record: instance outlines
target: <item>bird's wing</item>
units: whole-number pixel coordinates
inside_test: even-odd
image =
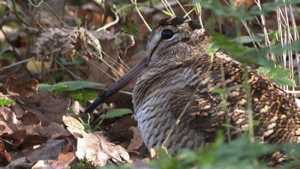
[[[189,63],[183,67],[182,72],[188,72],[191,74],[182,73],[182,77],[186,83],[185,88],[178,88],[172,91],[172,96],[178,99],[170,99],[171,104],[175,104],[173,112],[179,123],[185,123],[193,129],[200,130],[207,133],[211,133],[212,137],[207,139],[213,139],[217,129],[223,129],[229,136],[234,137],[238,135],[242,132],[248,130],[249,124],[249,119],[248,112],[252,113],[254,121],[254,132],[256,138],[263,141],[279,143],[285,141],[299,142],[300,126],[300,117],[299,110],[293,99],[294,97],[287,94],[275,84],[267,78],[248,68],[245,68],[240,64],[229,59],[215,58],[214,61],[200,59],[199,62]],[[249,90],[248,96],[246,92],[247,87]],[[246,78],[248,83],[244,83]]]

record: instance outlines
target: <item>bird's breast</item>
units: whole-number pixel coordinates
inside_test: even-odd
[[[200,132],[190,128],[187,124],[183,123],[176,124],[177,118],[175,114],[182,110],[182,107],[176,107],[179,105],[173,104],[176,97],[173,91],[184,89],[186,86],[192,84],[194,75],[192,71],[188,69],[180,69],[182,70],[174,71],[170,70],[169,72],[159,73],[148,72],[139,78],[135,86],[133,93],[133,101],[135,114],[135,118],[137,121],[145,143],[148,148],[164,146],[168,149],[169,153],[174,154],[178,149],[183,148],[195,149],[203,144],[204,144],[204,134]],[[179,100],[177,101],[186,102],[183,100]]]

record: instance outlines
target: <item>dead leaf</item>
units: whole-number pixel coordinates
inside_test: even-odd
[[[245,5],[246,9],[249,10],[252,6],[256,5],[256,4],[255,0],[234,0],[234,5],[237,6],[241,5]],[[268,2],[272,2],[275,0],[261,0],[260,3],[262,4]]]
[[[0,139],[0,164],[2,165],[6,165],[10,163],[11,163],[11,158],[9,154],[6,150],[2,141]]]
[[[84,133],[82,138],[78,137],[77,140],[77,147],[76,156],[81,160],[85,160],[90,161],[93,165],[98,166],[102,166],[106,165],[111,159],[114,163],[118,163],[129,162],[129,155],[126,151],[125,149],[118,145],[116,145],[107,141],[100,133]]]
[[[6,133],[6,134],[10,134],[17,130],[18,130],[16,124],[17,126],[18,121],[16,116],[11,109],[4,107],[0,107],[0,124],[1,128],[0,131],[0,136],[1,136]]]
[[[58,160],[40,160],[31,168],[34,169],[39,169],[43,168],[48,169],[69,169],[71,168],[70,163],[72,163],[73,162],[75,158],[75,154],[73,152],[70,152],[66,153],[60,153],[58,157]]]
[[[105,13],[99,12],[99,8],[100,6],[100,11],[104,11],[108,9],[104,5],[104,3],[101,4],[103,5],[95,5],[95,3],[88,3],[78,7],[66,6],[65,9],[67,13],[68,14],[73,17],[76,18],[82,18],[80,19],[84,22],[82,23],[87,23],[88,25],[97,26],[97,27],[102,26],[105,24],[107,24],[113,21],[113,20],[112,16],[106,15]],[[99,1],[100,3],[102,2],[100,1]]]
[[[40,124],[41,121],[40,120],[36,114],[30,111],[25,111],[25,115],[24,113],[23,116],[19,119],[24,123],[22,124],[27,125],[31,124],[36,125]]]
[[[83,137],[82,134],[85,133],[84,130],[84,126],[75,118],[71,116],[63,116],[63,121],[66,126],[67,126],[67,130],[76,138],[79,137]]]
[[[139,151],[137,150],[141,148],[140,147],[144,144],[144,142],[142,138],[141,133],[138,127],[136,127],[132,126],[131,128],[130,126],[130,130],[132,130],[134,134],[133,133],[133,138],[132,138],[128,147],[127,146],[127,151],[130,152],[135,151]]]
[[[105,137],[103,137],[101,133],[97,132],[90,133],[86,133],[83,129],[84,129],[83,125],[76,119],[74,117],[68,116],[64,116],[63,120],[68,129],[73,135],[77,140],[77,148],[76,155],[78,159],[82,160],[86,160],[92,163],[93,165],[98,166],[104,166],[108,162],[111,160],[117,163],[130,162],[129,155],[125,149],[118,145],[116,145],[107,141]]]
[[[40,74],[44,73],[49,72],[52,65],[53,60],[47,61],[33,60],[31,60],[27,62],[26,67],[30,72],[35,73],[40,73]]]
[[[102,126],[103,130],[106,131],[107,134],[112,142],[120,142],[120,145],[127,149],[129,144],[130,144],[131,140],[133,137],[133,131],[129,129],[131,128],[129,127],[136,126],[137,126],[137,124],[135,120],[134,120],[132,116],[123,116],[115,121],[115,122],[106,126]]]
[[[49,139],[44,146],[42,146],[36,149],[29,149],[25,151],[24,152],[24,153],[28,160],[32,162],[36,162],[40,160],[56,160],[58,157],[59,153],[61,153],[65,145],[65,141],[62,139],[57,140],[55,139]]]
[[[41,160],[37,161],[31,168],[32,169],[51,169],[51,164],[48,162],[53,160],[51,160],[47,161]]]
[[[33,135],[27,134],[24,139],[22,143],[22,147],[24,148],[33,146],[38,145],[45,143],[48,139],[48,137],[40,135]]]
[[[19,158],[15,160],[14,160],[7,166],[4,168],[11,169],[30,169],[33,165],[34,163],[31,162],[26,159],[26,157],[22,157],[20,158]]]
[[[35,131],[39,134],[45,136],[47,136],[49,138],[55,139],[63,137],[69,136],[71,135],[69,131],[64,128],[59,124],[54,122],[51,122],[48,126],[44,127],[39,125],[35,127]]]
[[[85,108],[80,105],[79,101],[75,101],[77,100],[73,101],[72,102],[72,103],[70,107],[71,110],[73,110],[73,112],[77,115],[81,114],[80,113],[80,111],[84,111]]]
[[[23,83],[14,78],[8,78],[6,85],[7,92],[15,92],[19,94],[22,101],[21,103],[18,102],[10,107],[13,108],[5,107],[0,107],[0,132],[1,136],[6,143],[10,143],[10,153],[14,154],[12,155],[13,164],[8,166],[31,166],[26,168],[31,168],[32,164],[25,158],[20,159],[19,163],[15,162],[16,159],[26,156],[30,157],[31,162],[36,162],[44,158],[47,160],[55,160],[59,157],[60,153],[68,153],[62,150],[71,150],[75,156],[74,140],[72,143],[69,141],[65,147],[64,137],[71,136],[69,131],[61,126],[62,116],[67,113],[70,100],[58,99],[53,98],[50,92],[46,92],[41,94],[36,93],[38,84],[34,80],[30,80]],[[59,165],[64,165],[68,162],[55,162]],[[54,141],[56,144],[52,143],[53,138],[58,138]],[[62,146],[61,146],[57,143],[62,143]]]
[[[43,126],[47,126],[48,125],[52,122],[61,123],[62,121],[62,116],[66,114],[67,114],[70,101],[69,99],[57,99],[52,97],[51,92],[45,92],[43,93],[34,95],[22,100],[25,103],[19,106],[17,105],[12,106],[15,111],[17,115],[17,117],[22,117],[25,112],[22,110],[26,110],[35,113],[41,121],[41,125]]]
[[[58,157],[58,160],[54,162],[51,166],[56,169],[64,169],[68,167],[70,167],[70,165],[75,159],[75,153],[73,152],[69,152],[65,153],[60,153]]]
[[[29,97],[34,95],[37,94],[38,87],[39,83],[37,80],[33,79],[26,80],[25,82],[18,79],[14,77],[8,77],[6,80],[4,85],[7,90],[8,91],[13,92],[19,94],[20,97],[23,98]]]
[[[245,5],[245,6],[247,10],[255,4],[255,0],[235,0],[234,3],[235,6],[244,5]]]
[[[22,129],[23,130],[18,130],[14,132],[9,136],[16,141],[20,141],[24,140],[25,137],[27,133],[26,130]]]
[[[72,163],[75,159],[75,151],[74,146],[70,143],[70,139],[66,137],[65,139],[55,140],[57,139],[50,139],[46,144],[46,145],[37,149],[32,149],[25,152],[24,153],[28,155],[26,155],[29,161],[36,162],[38,162],[31,168],[48,168],[61,169],[70,168],[70,163]]]
[[[15,132],[10,135],[11,139],[13,139],[14,142],[13,143],[14,147],[18,148],[16,147],[22,146],[22,148],[26,148],[32,146],[38,145],[44,143],[48,140],[48,137],[42,136],[43,135],[34,134],[30,134],[24,129],[23,129]]]

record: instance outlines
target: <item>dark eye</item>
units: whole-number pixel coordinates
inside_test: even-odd
[[[165,39],[169,39],[173,37],[174,33],[172,30],[168,29],[164,29],[161,34],[161,38],[167,40]]]

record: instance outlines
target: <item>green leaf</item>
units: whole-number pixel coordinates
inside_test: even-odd
[[[256,69],[258,72],[264,75],[266,75],[270,72],[270,68],[264,67],[258,67],[260,68]]]
[[[104,119],[110,119],[123,116],[126,115],[131,114],[134,112],[130,109],[122,108],[115,108],[117,109],[112,109],[108,110],[108,112],[101,116],[103,120]]]
[[[262,41],[262,37],[257,36],[255,37],[245,36],[241,36],[236,39],[236,40],[240,42],[241,43],[246,43],[257,42],[261,42]]]
[[[221,88],[217,88],[213,90],[212,89],[212,93],[216,93],[221,95],[224,94],[225,94],[225,90]]]
[[[295,80],[289,78],[290,74],[290,71],[287,69],[280,67],[269,69],[271,68],[265,67],[260,67],[256,70],[260,73],[265,75],[269,77],[270,80],[278,84],[279,85],[287,85],[293,87],[297,86]]]
[[[218,51],[218,47],[217,47],[214,45],[210,45],[208,49],[208,53],[211,57],[211,64],[213,62],[215,53]]]
[[[270,51],[274,54],[278,56],[281,56],[282,55],[284,51],[299,52],[300,52],[300,40],[298,40],[291,43],[292,44],[283,45],[279,44],[277,45],[271,46]]]
[[[16,57],[18,55],[13,51],[9,49],[3,48],[0,52],[0,57],[5,59],[9,61],[13,61]]]
[[[62,82],[55,84],[51,85],[47,84],[40,84],[39,87],[38,92],[51,91],[61,92],[62,91],[73,91],[88,88],[92,89],[96,89],[103,88],[104,86],[103,84],[91,82],[85,81],[70,81],[66,82]]]
[[[95,91],[93,90],[89,90],[86,89],[82,90],[71,91],[69,95],[72,99],[78,100],[80,103],[84,103],[85,101],[93,99],[97,97],[98,95],[99,94]]]
[[[174,17],[175,15],[174,14],[164,10],[162,10],[163,13],[170,17]]]
[[[224,35],[214,31],[211,31],[210,33],[212,37],[212,41],[214,46],[220,48],[226,51],[231,54],[231,55],[236,57],[237,56],[242,55],[248,49],[245,47],[240,43],[239,42],[232,39]]]
[[[53,91],[58,92],[58,93],[61,92],[68,90],[68,86],[62,84],[58,84],[54,86]]]
[[[76,24],[78,28],[80,28],[82,24],[82,22],[81,18],[77,17],[76,20]]]
[[[293,87],[297,86],[296,85],[295,81],[294,80],[289,78],[290,72],[288,69],[283,68],[279,67],[280,68],[277,68],[271,71],[267,74],[272,81],[280,85],[287,85]]]
[[[249,66],[250,65],[260,65],[268,67],[272,67],[272,62],[266,58],[267,53],[267,49],[262,50],[258,50],[254,48],[250,48],[245,46],[241,43],[241,39],[232,39],[226,36],[216,32],[212,31],[210,33],[212,37],[213,48],[217,48],[216,47],[223,50],[227,53],[234,59],[240,62],[245,65]]]
[[[10,99],[4,98],[0,98],[0,106],[8,106],[12,104],[13,102],[14,104],[14,101]]]

